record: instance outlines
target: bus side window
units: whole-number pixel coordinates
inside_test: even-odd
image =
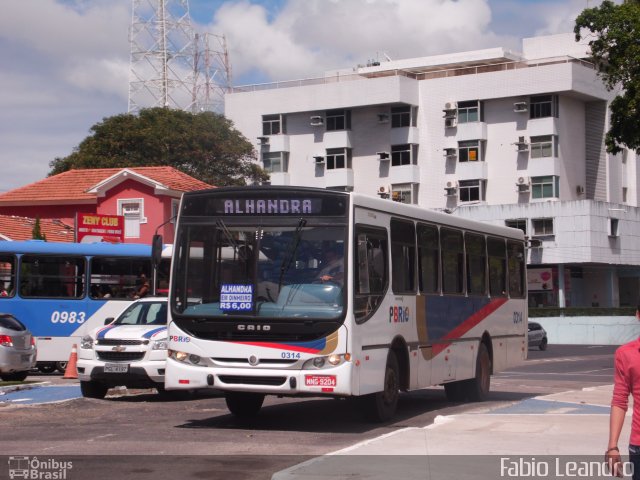
[[[0,298],[7,298],[15,295],[16,257],[12,255],[4,255],[0,257]]]
[[[524,244],[520,242],[515,242],[509,241],[507,244],[509,279],[509,293],[511,298],[524,298],[525,294],[525,253]]]
[[[390,225],[391,236],[392,284],[392,289],[395,294],[404,293],[415,294],[416,290],[415,284],[416,265],[415,226],[413,222],[404,221],[392,219]]]
[[[489,237],[487,241],[488,262],[489,270],[489,290],[492,297],[506,296],[506,253],[505,242],[503,239],[493,238]]]
[[[440,253],[438,228],[433,225],[418,224],[417,233],[418,237],[419,285],[419,289],[421,293],[439,293],[440,289]]]
[[[356,282],[354,295],[355,301],[355,315],[357,321],[362,322],[369,318],[381,302],[388,284],[388,273],[387,269],[388,247],[387,234],[385,229],[358,226],[356,230],[356,269],[355,276]]]
[[[443,293],[448,294],[464,294],[464,256],[463,235],[461,231],[443,228],[441,231],[441,246],[443,277]]]
[[[486,295],[486,249],[484,236],[466,233],[465,238],[466,264],[467,274],[467,291],[469,295]]]

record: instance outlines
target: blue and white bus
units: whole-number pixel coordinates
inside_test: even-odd
[[[78,343],[82,337],[109,317],[116,317],[134,298],[141,283],[146,281],[150,283],[157,276],[156,291],[160,292],[168,290],[169,263],[161,262],[155,276],[152,266],[150,245],[97,243],[60,243],[32,240],[28,241],[0,241],[0,312],[11,313],[28,327],[36,339],[38,352],[38,368],[44,372],[51,372],[56,368],[63,369],[74,343]]]
[[[229,410],[236,415],[254,415],[260,409],[265,395],[360,397],[372,419],[388,420],[395,411],[399,392],[443,384],[449,399],[483,400],[490,391],[490,375],[525,360],[527,327],[525,239],[521,230],[467,220],[431,210],[364,195],[316,189],[272,186],[268,187],[221,188],[184,194],[177,221],[170,292],[169,353],[165,378],[166,389],[212,388],[224,391]]]

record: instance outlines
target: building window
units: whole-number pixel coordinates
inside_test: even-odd
[[[408,204],[412,204],[417,203],[417,196],[414,191],[414,187],[417,187],[417,185],[409,184],[397,184],[392,186],[391,199],[398,202]]]
[[[559,176],[542,176],[540,177],[531,177],[531,190],[533,199],[550,198],[559,198]]]
[[[527,219],[507,219],[509,220],[505,220],[505,224],[507,227],[514,228],[522,230],[525,235],[527,234]]]
[[[627,203],[628,189],[627,187],[623,187],[622,190],[622,201],[623,203]]]
[[[459,181],[459,198],[460,202],[471,202],[484,201],[485,181],[483,180],[467,180],[463,181]]]
[[[328,131],[349,130],[351,127],[351,114],[350,110],[338,109],[340,110],[330,110],[326,112],[326,130]]]
[[[530,119],[549,117],[558,117],[558,95],[541,95],[539,96],[532,96],[530,99]]]
[[[125,228],[125,238],[140,238],[140,225],[147,222],[147,220],[144,216],[144,203],[143,199],[118,199],[118,215],[124,216]]]
[[[469,123],[481,121],[481,104],[477,99],[472,101],[465,101],[457,103],[457,119],[458,123]]]
[[[553,218],[541,218],[537,219],[532,219],[532,223],[533,233],[534,236],[541,236],[554,235]]]
[[[462,141],[458,142],[458,158],[459,162],[482,161],[481,149],[481,145],[479,140],[472,140],[470,141]]]
[[[262,115],[262,130],[264,136],[281,134],[281,133],[285,133],[284,122],[284,117],[278,113],[274,115]]]
[[[552,135],[546,135],[544,136],[532,136],[530,139],[530,144],[531,158],[555,157],[557,150],[557,137]]]
[[[270,173],[286,173],[288,170],[288,152],[269,152],[267,153],[263,153],[262,156],[263,165],[265,170]]]
[[[391,146],[391,166],[398,166],[416,164],[417,162],[417,144],[403,144],[401,145],[395,145]]]
[[[338,169],[351,168],[351,153],[350,149],[346,148],[340,148],[338,149],[327,149],[326,154],[326,168],[330,170],[333,169]]]
[[[407,106],[403,106],[399,107],[391,107],[391,128],[411,127],[416,125],[416,118],[417,110],[415,107]]]
[[[618,233],[619,219],[615,218],[610,218],[609,220],[608,231],[608,235],[611,237],[618,237]]]

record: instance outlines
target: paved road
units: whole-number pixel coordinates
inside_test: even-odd
[[[183,401],[176,401],[151,393],[100,400],[78,398],[60,403],[33,405],[0,403],[0,416],[11,420],[11,435],[2,435],[0,449],[7,455],[42,455],[65,459],[78,454],[76,474],[85,468],[97,472],[92,478],[100,478],[101,469],[109,465],[110,478],[132,478],[132,472],[139,470],[137,478],[202,478],[255,479],[270,478],[271,474],[310,457],[325,454],[408,427],[423,427],[431,424],[436,416],[462,413],[478,405],[447,404],[441,387],[402,395],[396,420],[385,424],[364,423],[356,402],[328,399],[288,399],[268,398],[259,417],[250,423],[238,421],[227,412],[223,399],[216,396],[195,396]],[[531,351],[529,361],[523,366],[495,376],[490,400],[484,404],[487,408],[508,407],[519,401],[539,395],[611,383],[613,347],[550,346],[547,352]],[[69,381],[49,376],[57,386]],[[119,455],[116,462],[101,455]],[[147,453],[154,457],[140,457]],[[188,455],[198,456],[187,460]],[[90,478],[81,476],[67,478]]]

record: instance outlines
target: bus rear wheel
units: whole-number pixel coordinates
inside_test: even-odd
[[[248,392],[226,392],[225,397],[226,404],[230,412],[237,417],[252,417],[258,414],[264,401],[265,396],[264,394]]]
[[[371,421],[382,422],[390,420],[394,415],[396,410],[399,396],[400,382],[400,372],[397,358],[394,352],[390,352],[388,356],[385,372],[383,391],[368,395],[364,399],[366,403],[366,410],[367,416]]]
[[[109,389],[106,385],[96,382],[92,381],[81,381],[80,386],[83,397],[90,398],[103,399],[106,395]]]
[[[467,380],[463,383],[463,388],[468,399],[475,402],[480,401],[484,401],[488,396],[490,388],[491,360],[488,350],[485,344],[481,343],[478,350],[478,354],[476,362],[476,373],[474,378]]]

